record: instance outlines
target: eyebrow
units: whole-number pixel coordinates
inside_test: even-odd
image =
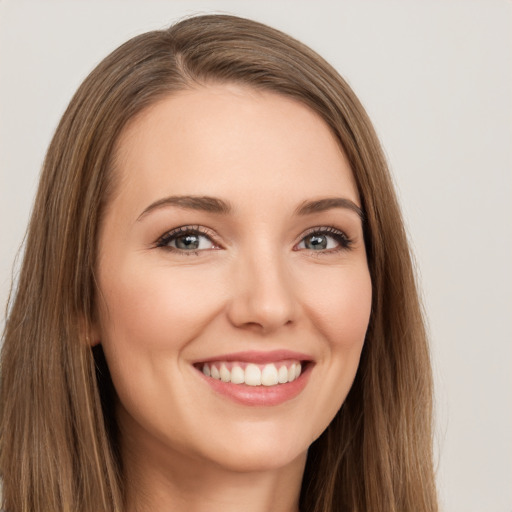
[[[165,198],[158,200],[151,204],[141,213],[137,219],[139,221],[148,214],[154,210],[168,206],[174,206],[185,209],[204,211],[212,213],[227,215],[232,211],[232,208],[228,202],[217,198],[205,196],[170,196]]]
[[[336,208],[341,208],[351,210],[357,214],[361,221],[364,221],[365,217],[363,210],[352,201],[346,198],[333,197],[331,198],[326,198],[318,200],[306,201],[299,205],[295,212],[298,215],[302,216],[322,212]]]
[[[179,208],[195,210],[224,215],[230,214],[233,210],[232,206],[228,202],[218,198],[206,196],[171,196],[160,199],[149,205],[138,217],[137,221],[141,220],[152,211],[169,206],[174,206]],[[314,214],[336,208],[342,208],[350,210],[356,213],[361,220],[364,221],[364,214],[361,208],[349,199],[345,198],[334,197],[317,200],[306,201],[300,204],[295,211],[296,215],[302,216]]]

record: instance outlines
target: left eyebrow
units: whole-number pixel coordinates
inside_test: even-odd
[[[361,221],[364,221],[365,217],[363,210],[352,201],[350,199],[334,197],[332,198],[326,198],[318,200],[306,201],[300,204],[295,211],[295,214],[300,216],[312,214],[325,211],[336,208],[341,208],[351,210],[357,214]]]

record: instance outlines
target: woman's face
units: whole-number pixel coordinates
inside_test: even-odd
[[[107,209],[101,229],[98,260],[99,316],[97,339],[101,341],[119,399],[118,418],[125,444],[152,460],[174,456],[202,464],[211,463],[236,471],[263,470],[303,461],[309,445],[322,433],[343,403],[356,373],[370,315],[371,285],[364,244],[359,197],[348,162],[325,122],[304,105],[276,94],[229,85],[217,85],[177,93],[150,107],[128,125],[120,139],[116,158],[117,188]]]

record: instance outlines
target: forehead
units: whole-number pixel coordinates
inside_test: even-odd
[[[330,195],[341,193],[358,204],[358,195],[351,169],[338,141],[326,123],[313,110],[293,99],[274,93],[231,84],[210,86],[178,92],[165,98],[148,108],[131,121],[124,130],[117,144],[115,172],[120,174],[120,192],[145,201],[158,199],[157,195],[184,194],[242,197],[245,202],[277,194],[299,200],[301,196]]]

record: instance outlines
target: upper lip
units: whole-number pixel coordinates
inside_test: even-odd
[[[282,349],[278,350],[268,351],[244,351],[218,355],[197,361],[195,363],[205,363],[217,361],[236,361],[260,364],[266,364],[286,360],[311,361],[314,360],[310,355],[293,351]]]

